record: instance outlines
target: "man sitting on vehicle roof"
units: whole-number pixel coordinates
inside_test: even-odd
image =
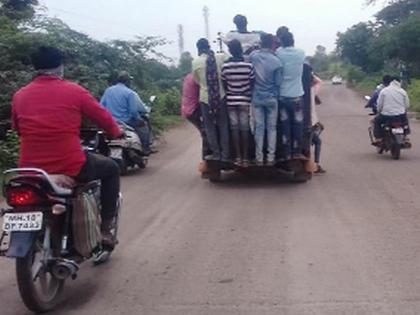
[[[239,14],[234,17],[233,21],[236,26],[237,30],[235,31],[230,31],[226,36],[222,38],[223,42],[227,45],[233,40],[237,40],[241,43],[244,55],[247,56],[254,50],[260,46],[260,33],[256,32],[249,32],[247,28],[248,22],[246,17]]]

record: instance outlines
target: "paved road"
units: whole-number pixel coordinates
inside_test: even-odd
[[[325,126],[323,164],[329,173],[306,184],[292,184],[276,180],[231,177],[221,184],[215,185],[198,178],[196,163],[199,156],[199,140],[194,129],[189,126],[177,128],[166,136],[167,143],[143,173],[126,177],[123,181],[125,200],[120,246],[109,264],[98,268],[85,264],[77,281],[70,283],[65,292],[65,301],[53,314],[65,315],[112,314],[212,315],[347,314],[420,314],[420,136],[420,125],[414,124],[414,149],[403,152],[401,161],[392,161],[388,155],[378,157],[369,144],[366,131],[368,119],[361,98],[342,86],[325,86],[322,97],[324,103],[318,108]],[[12,262],[1,260],[0,265],[0,314],[5,315],[28,315],[18,296]]]

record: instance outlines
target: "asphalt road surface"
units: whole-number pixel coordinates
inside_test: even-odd
[[[148,169],[123,178],[124,205],[120,244],[109,264],[94,268],[88,263],[84,265],[76,281],[68,281],[62,305],[51,314],[68,315],[131,315],[136,314],[205,315],[354,314],[420,314],[420,125],[413,121],[413,149],[402,152],[401,161],[393,161],[389,155],[379,156],[369,144],[367,129],[369,117],[364,109],[362,98],[344,87],[325,85],[322,95],[323,104],[317,107],[325,127],[322,164],[329,171],[306,184],[294,184],[279,180],[230,176],[221,184],[213,184],[199,178],[197,170],[200,142],[196,131],[188,125],[176,128],[167,134],[161,152],[153,157]],[[2,259],[0,263],[0,315],[30,315],[21,302],[16,285],[13,261]]]

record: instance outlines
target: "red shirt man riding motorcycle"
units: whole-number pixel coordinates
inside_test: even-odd
[[[101,180],[102,228],[104,239],[104,244],[113,248],[114,244],[110,232],[113,224],[120,187],[119,172],[118,166],[112,159],[94,154],[86,154],[83,150],[80,143],[80,130],[83,116],[87,118],[106,131],[109,136],[114,138],[122,136],[122,132],[110,113],[100,105],[94,97],[84,88],[76,84],[63,79],[64,66],[62,53],[55,48],[44,46],[37,49],[31,56],[32,63],[37,73],[33,81],[28,85],[20,89],[13,97],[12,110],[12,116],[13,128],[18,132],[21,141],[19,167],[29,167],[40,168],[51,174],[59,174],[66,175],[82,182]],[[69,185],[72,181],[67,181]]]

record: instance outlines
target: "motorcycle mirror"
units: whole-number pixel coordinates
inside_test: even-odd
[[[153,95],[152,95],[149,100],[150,100],[151,104],[152,103],[156,100],[157,96]]]
[[[371,98],[370,96],[365,96],[364,98],[369,101]]]

